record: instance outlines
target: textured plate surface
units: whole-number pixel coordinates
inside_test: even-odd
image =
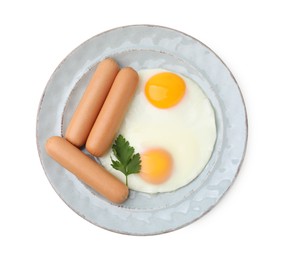
[[[46,175],[54,189],[67,205],[85,219],[98,226],[115,232],[134,235],[153,235],[171,231],[182,227],[191,223],[206,213],[216,204],[231,185],[237,175],[244,156],[247,139],[247,121],[245,108],[241,94],[237,84],[230,71],[214,52],[197,40],[183,33],[167,28],[148,25],[136,25],[117,28],[93,37],[79,46],[60,64],[51,77],[45,89],[39,108],[37,122],[37,142],[39,155]],[[170,70],[184,75],[191,78],[198,83],[210,100],[214,108],[217,126],[217,140],[211,159],[200,175],[188,185],[174,192],[153,195],[131,191],[129,199],[122,205],[118,206],[107,201],[81,182],[73,175],[53,161],[46,153],[44,148],[45,142],[50,136],[61,135],[64,131],[98,62],[106,57],[112,57],[122,66],[130,66],[137,70],[148,68],[160,68]]]

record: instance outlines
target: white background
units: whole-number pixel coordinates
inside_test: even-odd
[[[1,169],[0,200],[0,259],[182,259],[285,259],[284,243],[285,239],[285,173],[284,169],[285,125],[284,121],[285,103],[284,79],[285,71],[285,31],[284,27],[285,19],[283,1],[197,1],[125,1],[32,1],[0,1],[0,90],[1,145],[0,154]],[[95,226],[84,220],[67,207],[54,191],[48,181],[43,171],[37,154],[35,134],[37,108],[46,83],[56,67],[68,53],[84,41],[101,32],[120,26],[140,23],[161,25],[180,30],[197,38],[214,50],[227,64],[235,76],[243,93],[247,107],[249,120],[249,139],[246,157],[241,171],[234,185],[218,205],[201,219],[187,227],[164,235],[141,237],[128,236],[109,232]]]

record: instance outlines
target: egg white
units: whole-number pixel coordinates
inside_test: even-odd
[[[128,184],[130,189],[149,193],[166,192],[173,191],[191,182],[204,168],[210,158],[215,144],[216,136],[215,114],[210,102],[198,85],[192,80],[176,73],[186,82],[186,91],[184,96],[180,102],[175,106],[167,109],[159,109],[152,105],[147,99],[144,93],[144,87],[149,78],[158,73],[166,71],[159,69],[148,69],[139,71],[139,82],[137,91],[123,122],[118,134],[122,134],[130,143],[135,149],[135,152],[143,153],[145,151],[152,148],[162,148],[168,151],[172,155],[173,161],[173,171],[170,178],[165,182],[161,184],[151,184],[143,180],[139,174],[133,174],[128,176]],[[101,163],[105,168],[125,183],[125,176],[111,167],[111,149],[106,155],[100,158]]]

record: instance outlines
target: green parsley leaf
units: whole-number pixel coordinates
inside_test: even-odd
[[[133,155],[133,156],[128,163],[127,166],[128,175],[131,174],[137,173],[140,172],[141,168],[140,162],[141,164],[140,155],[138,152],[137,154]]]
[[[126,177],[126,185],[128,185],[128,175],[133,174],[139,173],[141,169],[141,163],[140,154],[138,153],[134,154],[135,152],[134,148],[130,146],[129,142],[121,135],[119,135],[115,141],[112,147],[112,149],[113,153],[117,160],[114,160],[111,155],[111,159],[112,163],[111,166],[115,169],[122,172]]]

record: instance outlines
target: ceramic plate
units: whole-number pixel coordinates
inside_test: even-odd
[[[230,71],[217,55],[202,43],[194,38],[181,32],[171,29],[157,26],[143,25],[136,25],[117,28],[98,35],[86,41],[65,58],[52,75],[45,89],[40,103],[37,120],[37,142],[40,159],[46,175],[54,189],[64,202],[83,218],[100,227],[119,233],[135,235],[151,235],[163,233],[175,230],[191,223],[199,218],[215,206],[234,181],[242,162],[245,152],[247,137],[247,119],[243,99],[238,86]],[[62,135],[98,62],[106,57],[112,57],[122,66],[130,66],[137,70],[149,68],[160,68],[183,74],[197,82],[210,100],[214,108],[217,126],[217,138],[214,150],[210,160],[200,175],[188,185],[173,192],[157,194],[149,194],[131,191],[129,198],[124,204],[119,206],[111,203],[103,198],[50,158],[46,153],[44,147],[46,141],[50,136]]]

